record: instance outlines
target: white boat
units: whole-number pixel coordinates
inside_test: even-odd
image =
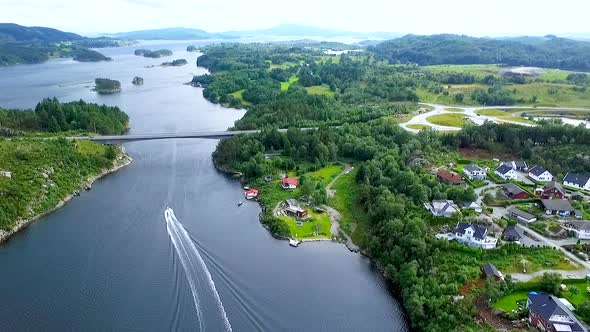
[[[298,247],[298,246],[301,242],[302,241],[298,241],[293,239],[289,239],[289,245],[293,247]]]

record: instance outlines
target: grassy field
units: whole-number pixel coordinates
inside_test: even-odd
[[[531,83],[533,84],[517,85],[506,87],[510,90],[514,89],[516,92],[514,95],[516,99],[530,100],[534,96],[538,97],[536,105],[539,106],[553,106],[586,107],[590,107],[590,93],[587,91],[583,92],[579,91],[574,91],[572,85],[560,84],[538,83]]]
[[[334,96],[334,92],[330,90],[331,89],[327,86],[323,85],[319,86],[314,86],[306,87],[307,92],[311,95],[324,95],[332,97]]]
[[[478,114],[486,116],[508,116],[512,114],[512,112],[510,111],[505,111],[497,109],[484,109],[476,111],[476,114]]]
[[[367,233],[365,230],[365,226],[367,223],[367,217],[362,206],[358,202],[357,197],[358,193],[354,189],[356,186],[355,178],[357,173],[356,167],[351,173],[341,176],[332,188],[335,192],[335,196],[331,198],[328,204],[340,212],[342,216],[340,223],[341,228],[348,234],[350,235],[354,243],[360,246],[364,246],[367,242]]]
[[[463,104],[475,106],[479,104],[471,99],[472,92],[480,88],[487,89],[488,87],[483,85],[475,84],[463,84],[459,85],[445,85],[445,91],[448,91],[448,95],[432,93],[425,88],[420,87],[415,90],[421,102],[425,102],[448,105],[452,105],[457,104],[454,98],[455,95],[460,93],[464,95],[464,100]]]
[[[297,226],[297,220],[293,218],[284,216],[278,217],[289,226],[290,232],[292,237],[299,240],[304,239],[314,239],[331,238],[330,228],[331,224],[327,213],[317,213],[308,209],[309,214],[311,218],[304,221],[302,226]]]
[[[286,91],[289,89],[290,85],[298,81],[299,79],[298,77],[294,76],[291,76],[287,82],[281,82],[281,91]]]
[[[466,117],[461,114],[437,114],[439,115],[434,115],[427,118],[426,120],[434,124],[443,126],[458,127],[463,127],[467,122]]]
[[[502,310],[506,312],[509,312],[513,310],[518,310],[517,301],[522,300],[526,300],[528,295],[529,291],[517,291],[503,297],[495,303],[493,305],[494,308]]]
[[[570,73],[570,72],[562,70],[556,69],[545,69],[545,72],[537,77],[538,78],[545,81],[549,82],[558,81],[563,81],[567,79],[567,77]]]
[[[495,118],[499,120],[500,121],[507,121],[525,124],[528,124],[533,125],[537,123],[534,121],[528,120],[528,119],[516,116],[500,116]]]
[[[311,178],[315,180],[320,182],[325,185],[329,184],[335,177],[343,171],[344,166],[340,164],[332,164],[321,169],[317,171],[306,174],[306,177]]]
[[[445,111],[452,112],[460,113],[464,112],[464,110],[459,108],[445,108]]]
[[[498,74],[500,67],[497,65],[492,64],[488,65],[483,65],[478,64],[474,65],[440,65],[424,66],[423,68],[428,70],[434,73],[442,73],[447,72],[469,74],[473,75],[479,79],[483,79],[487,75],[494,75]]]
[[[420,130],[432,128],[431,126],[419,124],[410,124],[406,126],[411,129]]]
[[[243,90],[239,90],[232,93],[230,95],[237,99],[239,99],[241,103],[245,106],[247,106],[251,105],[251,103],[243,99],[243,94],[245,90],[246,89],[241,89]]]
[[[266,61],[270,63],[270,65],[269,70],[276,69],[285,69],[290,67],[297,66],[301,65],[301,63],[295,62],[285,62],[281,64],[273,64],[269,62],[271,61]]]

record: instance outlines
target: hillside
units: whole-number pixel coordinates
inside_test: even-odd
[[[55,29],[44,27],[27,27],[10,23],[0,23],[0,42],[50,42],[71,41],[84,39],[84,37],[73,33],[65,32]]]
[[[394,63],[416,63],[420,65],[455,64],[503,64],[515,66],[533,66],[571,70],[590,71],[590,43],[563,38],[549,36],[541,38],[496,39],[486,38],[479,38],[455,35],[434,35],[426,36],[408,35],[401,38],[390,40],[368,48],[378,57]]]
[[[187,28],[167,28],[163,29],[156,29],[116,33],[107,35],[111,37],[123,39],[146,40],[183,40],[208,39],[218,37],[216,34],[209,33],[203,30]]]

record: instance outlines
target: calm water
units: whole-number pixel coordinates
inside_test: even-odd
[[[406,324],[398,304],[389,292],[383,279],[365,258],[348,252],[342,245],[330,243],[305,244],[295,249],[271,237],[258,221],[259,206],[249,202],[238,208],[236,204],[243,195],[238,183],[216,172],[212,165],[211,154],[218,142],[210,140],[171,140],[129,143],[124,146],[135,161],[131,166],[97,182],[91,192],[85,192],[62,209],[38,222],[0,246],[0,331],[80,331],[129,330],[139,331],[200,330],[218,331],[226,328],[216,312],[219,308],[210,293],[209,273],[234,331],[324,330],[406,331]],[[56,96],[64,101],[80,99],[119,106],[130,115],[133,133],[214,130],[223,130],[243,115],[243,111],[225,109],[207,102],[199,89],[181,85],[205,70],[195,67],[196,54],[186,54],[183,44],[149,46],[172,48],[176,55],[165,59],[149,59],[132,55],[134,47],[101,50],[116,61],[108,63],[79,63],[68,60],[59,60],[39,65],[28,65],[0,68],[0,105],[9,108],[33,107],[41,98]],[[188,277],[168,232],[164,212],[167,206],[171,206],[205,262],[207,271],[197,269],[198,277],[191,279],[197,290],[203,318],[199,321]],[[95,77],[113,78],[122,81],[123,93],[111,96],[98,96],[90,90]],[[189,65],[182,67],[144,67],[177,58],[187,58]],[[143,76],[145,84],[136,88],[131,83],[133,76]]]

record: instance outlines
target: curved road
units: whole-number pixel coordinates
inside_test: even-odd
[[[486,109],[519,110],[529,109],[536,110],[547,110],[570,111],[590,111],[590,108],[555,107],[544,107],[522,106],[482,106],[478,107],[468,106],[458,106],[442,105],[426,103],[421,103],[419,104],[429,106],[434,108],[432,111],[426,112],[415,116],[407,122],[400,124],[406,130],[417,134],[420,130],[409,128],[408,125],[425,125],[431,127],[436,130],[443,131],[457,131],[462,128],[437,125],[427,121],[427,118],[434,115],[443,114],[463,114],[469,117],[480,119],[484,121],[486,120],[494,122],[498,122],[497,118],[492,116],[478,115],[476,111]],[[532,125],[505,120],[500,120],[505,123],[510,123],[527,126],[531,126]],[[452,112],[445,110],[449,108],[460,109],[464,112]]]

